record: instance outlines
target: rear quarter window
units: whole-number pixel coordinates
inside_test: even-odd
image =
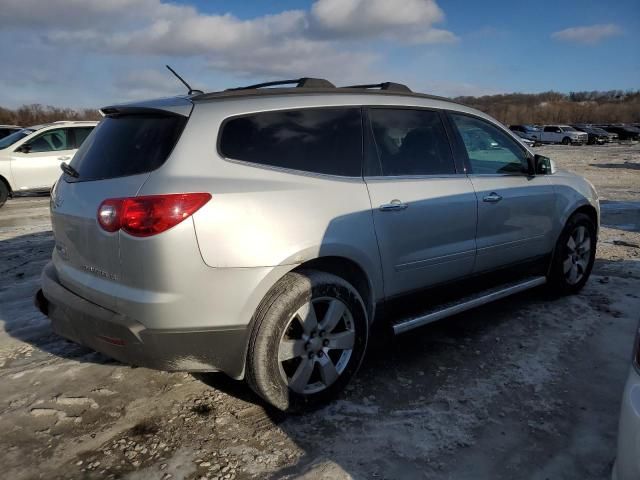
[[[70,165],[80,174],[77,179],[67,178],[67,181],[82,181],[106,179],[134,175],[150,172],[160,167],[167,159],[177,142],[188,119],[178,115],[135,114],[137,115],[122,115],[105,117],[86,138],[73,158]]]
[[[220,135],[219,146],[220,154],[227,158],[267,166],[284,168],[308,172],[353,177],[361,176],[362,139],[361,113],[359,108],[315,108],[268,112],[263,112],[230,118],[224,122]]]

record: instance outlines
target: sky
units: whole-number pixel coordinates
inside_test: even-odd
[[[524,2],[515,0],[270,0],[0,0],[0,106],[9,107],[37,103],[73,108],[98,107],[114,103],[186,93],[184,88],[163,66],[168,63],[196,88],[212,91],[264,81],[311,76],[325,78],[337,85],[391,81],[405,83],[415,91],[450,96],[521,92],[640,89],[640,0],[601,1],[565,0]]]

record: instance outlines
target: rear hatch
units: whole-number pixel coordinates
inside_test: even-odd
[[[102,110],[105,117],[87,138],[70,163],[77,176],[66,173],[61,176],[52,192],[51,205],[52,226],[55,239],[55,248],[53,258],[60,282],[68,289],[97,304],[115,310],[121,272],[121,261],[119,247],[120,232],[108,232],[101,228],[97,220],[97,211],[103,200],[135,196],[152,172],[162,166],[170,155],[186,124],[192,105],[188,99],[174,99],[167,107],[166,103],[109,107]]]

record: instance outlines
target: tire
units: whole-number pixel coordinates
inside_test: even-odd
[[[571,143],[571,139],[568,137],[564,137],[561,143],[564,145],[570,145]]]
[[[9,196],[9,190],[7,186],[1,178],[0,181],[0,208],[5,204]]]
[[[341,277],[312,269],[288,273],[269,291],[256,311],[247,357],[246,379],[249,386],[261,397],[276,408],[286,412],[299,412],[327,402],[343,389],[358,369],[364,357],[368,338],[368,320],[365,305],[356,289]],[[337,348],[330,348],[333,341]]]
[[[575,213],[567,222],[557,242],[548,276],[548,284],[554,293],[565,295],[578,293],[585,286],[594,265],[597,242],[596,228],[592,220],[588,215],[581,213]]]

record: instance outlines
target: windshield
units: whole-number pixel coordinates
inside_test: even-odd
[[[20,140],[33,133],[33,130],[27,129],[22,129],[11,134],[1,140],[0,141],[0,149],[4,149],[14,144]]]
[[[577,131],[576,129],[570,126],[563,126],[562,129],[564,131]]]

